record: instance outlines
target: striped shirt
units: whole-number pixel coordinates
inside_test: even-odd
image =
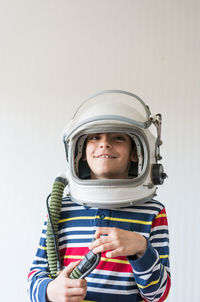
[[[112,302],[157,301],[161,302],[165,300],[168,294],[170,287],[169,256],[169,243],[167,218],[164,206],[160,202],[153,200],[143,202],[139,202],[130,207],[117,209],[102,209],[86,207],[72,202],[68,196],[63,199],[60,218],[58,226],[58,230],[59,251],[63,266],[67,266],[70,262],[82,259],[89,251],[88,247],[94,237],[94,233],[98,227],[114,227],[129,231],[134,231],[146,237],[148,243],[147,248],[143,256],[139,258],[122,256],[109,259],[103,252],[101,255],[101,260],[97,267],[86,277],[87,283],[87,294],[84,301],[92,302],[96,301],[101,302],[107,301]],[[46,302],[46,288],[48,284],[52,279],[49,276],[46,248],[46,228],[47,222],[45,221],[38,249],[28,277],[30,301],[35,301]]]

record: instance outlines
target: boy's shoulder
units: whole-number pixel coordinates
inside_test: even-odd
[[[142,201],[141,201],[134,203],[134,207],[142,207],[147,208],[156,209],[161,211],[164,207],[165,209],[165,205],[159,201],[158,201],[154,199],[150,199],[152,200]]]
[[[153,199],[151,199],[151,200],[146,203],[151,203],[157,205],[155,206],[159,206],[163,208],[166,206],[161,202],[157,200]]]

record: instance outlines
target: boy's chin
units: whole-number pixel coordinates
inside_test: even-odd
[[[96,174],[92,173],[91,176],[92,179],[123,179],[127,177],[126,175],[120,175],[119,173],[113,172],[112,174],[109,170],[109,172],[97,173]]]
[[[115,178],[115,174],[108,172],[105,172],[101,173],[91,173],[91,178],[94,179],[110,179]]]

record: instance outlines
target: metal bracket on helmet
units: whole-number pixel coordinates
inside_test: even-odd
[[[155,126],[157,130],[157,137],[155,145],[155,153],[156,165],[155,163],[152,167],[152,178],[153,182],[155,185],[159,185],[163,184],[164,180],[167,178],[167,174],[164,172],[163,165],[158,163],[162,158],[162,156],[160,154],[160,147],[162,144],[161,135],[162,117],[160,113],[159,113],[154,116],[150,116],[150,120]]]
[[[162,159],[162,156],[160,154],[160,146],[162,145],[161,134],[162,117],[160,113],[159,113],[154,116],[151,115],[150,117],[150,121],[154,124],[157,130],[157,137],[155,145],[156,145],[155,152],[155,154],[156,162]]]

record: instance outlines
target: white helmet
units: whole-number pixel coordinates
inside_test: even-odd
[[[69,124],[65,129],[63,138],[66,150],[68,166],[68,180],[70,196],[72,200],[82,205],[103,208],[116,208],[129,206],[134,204],[134,202],[138,201],[151,199],[155,195],[156,189],[156,185],[162,184],[167,175],[164,173],[162,165],[157,163],[161,158],[159,148],[161,144],[161,115],[159,114],[152,116],[148,106],[137,96],[129,92],[118,90],[106,90],[93,95],[80,105]],[[128,134],[132,139],[136,145],[138,161],[137,163],[132,163],[129,172],[129,177],[126,179],[90,179],[90,171],[86,161],[81,160],[84,147],[84,143],[88,135],[92,133],[109,133],[117,132]],[[157,132],[157,138],[148,129],[152,124],[156,126]]]

